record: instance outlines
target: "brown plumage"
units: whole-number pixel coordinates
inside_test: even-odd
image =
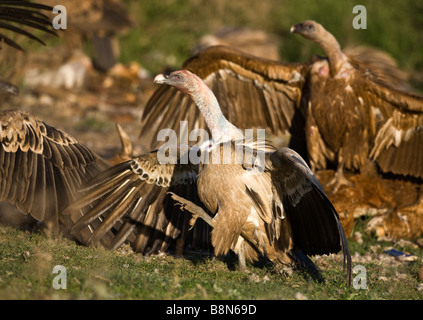
[[[245,261],[255,262],[261,254],[265,256],[280,268],[287,264],[294,264],[300,260],[300,264],[311,264],[300,254],[313,255],[320,255],[338,252],[341,248],[345,255],[349,254],[345,235],[336,212],[319,184],[302,158],[293,149],[284,148],[263,153],[264,163],[258,164],[248,171],[248,161],[242,164],[236,163],[235,159],[229,164],[217,164],[205,165],[199,174],[198,189],[200,198],[209,210],[215,213],[212,223],[212,244],[217,255],[226,254],[230,249],[239,255],[241,268],[245,268]],[[216,152],[222,156],[224,144],[215,147],[209,154],[210,162]],[[232,142],[232,154],[236,154],[236,142]],[[249,153],[248,146],[244,146],[242,154]],[[253,152],[261,152],[253,147]]]
[[[30,2],[25,0],[0,1],[0,50],[1,48],[1,44],[4,43],[18,50],[24,51],[20,44],[9,34],[7,32],[25,36],[25,37],[43,44],[45,44],[41,39],[32,32],[27,29],[30,28],[50,34],[57,35],[53,28],[50,20],[46,14],[53,9],[52,7],[34,2]],[[0,80],[0,94],[7,94],[18,95],[20,91],[18,87],[4,80]]]
[[[377,80],[397,89],[412,91],[412,89],[409,83],[407,82],[409,77],[407,73],[399,68],[394,58],[387,53],[376,48],[365,46],[347,46],[342,52],[347,56],[349,61],[358,68],[364,70],[369,76],[373,77]]]
[[[117,231],[116,246],[125,240],[129,230],[134,228],[132,220],[143,223],[147,220],[146,216],[151,214],[151,220],[165,219],[163,213],[172,210],[166,220],[181,219],[181,213],[175,210],[175,202],[165,193],[170,191],[173,199],[179,202],[182,208],[194,213],[194,220],[199,216],[213,227],[211,241],[216,254],[224,254],[231,250],[238,254],[241,269],[246,268],[246,261],[255,261],[263,254],[280,268],[288,264],[296,264],[317,272],[317,268],[307,256],[333,253],[342,250],[347,268],[347,278],[351,280],[351,259],[345,234],[337,214],[316,178],[298,153],[287,148],[277,150],[258,141],[244,141],[244,134],[225,118],[213,93],[200,78],[185,69],[165,75],[158,75],[155,79],[156,83],[171,85],[193,99],[212,134],[212,140],[197,149],[169,144],[160,149],[111,168],[92,182],[83,191],[87,194],[66,211],[89,209],[81,220],[75,226],[75,230],[101,215],[104,220],[93,236],[92,242],[100,241],[103,234],[123,222],[124,231]],[[166,155],[166,150],[171,154],[169,159],[160,158]],[[195,198],[196,189],[201,203]],[[192,164],[200,161],[200,168]],[[145,234],[139,235],[146,243]],[[179,190],[171,190],[179,186]],[[166,230],[165,235],[171,235]]]
[[[115,126],[116,126],[116,130],[120,140],[121,144],[121,148],[120,152],[116,154],[112,157],[108,159],[107,160],[109,164],[113,165],[129,160],[133,158],[133,146],[130,138],[126,131],[125,131],[119,123],[116,123]]]
[[[196,199],[196,189],[191,187],[195,182],[198,166],[191,165],[177,166],[169,165],[158,168],[156,152],[151,153],[119,164],[111,169],[110,164],[66,133],[55,128],[27,112],[16,110],[0,111],[0,200],[13,204],[20,212],[46,224],[49,230],[72,237],[84,245],[97,242],[108,248],[117,248],[126,240],[132,242],[138,251],[145,253],[164,251],[177,240],[179,244],[178,248],[183,248],[185,242],[204,249],[209,245],[209,227],[201,223],[189,232],[189,217],[182,214],[167,194],[168,191],[176,192],[191,199]],[[101,212],[92,217],[93,211],[114,205],[119,208],[113,215],[103,219]],[[80,210],[84,201],[81,197],[86,191],[90,196],[89,208],[97,202],[97,206],[87,214],[86,209]],[[116,195],[125,197],[124,202],[114,203]],[[65,209],[71,205],[78,208],[71,211]],[[120,220],[119,214],[126,215],[127,219]],[[111,203],[102,198],[113,198]],[[135,196],[139,201],[131,203]],[[114,173],[119,173],[119,177],[113,177]],[[126,159],[130,154],[125,154]]]
[[[394,83],[385,82],[365,64],[361,65],[342,52],[336,39],[319,24],[313,21],[307,21],[291,27],[291,32],[299,33],[306,38],[318,43],[327,54],[329,60],[316,62],[310,69],[309,85],[310,95],[307,108],[307,121],[306,128],[310,162],[313,168],[322,169],[327,167],[328,162],[333,162],[338,166],[336,184],[344,183],[342,172],[343,168],[362,171],[369,163],[369,159],[375,160],[383,172],[389,172],[423,178],[423,149],[418,146],[423,146],[423,97],[393,87]]]
[[[382,56],[377,52],[350,51],[348,55],[342,52],[335,38],[318,24],[312,21],[292,27],[292,31],[307,35],[307,25],[314,25],[315,32],[309,38],[319,43],[327,53],[328,58],[313,57],[308,63],[286,64],[254,57],[226,47],[212,47],[201,52],[184,63],[183,67],[199,75],[210,87],[216,95],[225,116],[239,128],[264,128],[277,136],[289,131],[291,135],[291,146],[310,162],[312,169],[325,169],[332,165],[338,168],[337,177],[333,182],[339,185],[345,182],[342,175],[343,169],[364,171],[374,159],[382,171],[423,178],[423,148],[417,147],[423,144],[423,97],[405,90],[407,86],[405,80],[392,61],[383,55],[384,59],[374,58]],[[161,128],[171,128],[178,132],[180,120],[188,120],[188,132],[193,128],[205,126],[192,102],[172,88],[161,87],[156,90],[147,104],[143,113],[143,136],[152,128],[150,139],[152,145],[158,146],[157,133]],[[305,151],[301,148],[304,141],[308,143]]]
[[[38,221],[42,221],[54,231],[69,231],[74,222],[81,217],[81,213],[77,212],[73,215],[63,216],[60,212],[76,199],[79,187],[109,166],[105,161],[69,135],[51,126],[26,112],[17,110],[0,111],[0,201],[7,201],[14,205],[24,214],[29,214]],[[75,235],[79,241],[83,241],[89,230],[85,229]]]

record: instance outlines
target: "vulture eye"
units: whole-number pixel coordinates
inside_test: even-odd
[[[307,25],[308,30],[314,30],[314,26],[312,24],[308,24],[310,25]]]

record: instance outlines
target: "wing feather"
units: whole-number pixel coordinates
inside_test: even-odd
[[[187,232],[189,217],[174,205],[174,201],[168,195],[168,191],[176,191],[182,196],[189,197],[196,192],[196,184],[197,166],[190,164],[181,164],[178,158],[175,164],[171,163],[161,164],[158,158],[158,151],[153,151],[119,164],[108,169],[96,177],[81,189],[81,197],[64,211],[68,214],[80,210],[84,213],[72,230],[76,231],[87,226],[94,220],[101,218],[102,222],[94,228],[93,236],[86,243],[101,244],[109,248],[116,248],[126,241],[131,241],[137,252],[148,254],[161,250],[165,250],[177,239],[187,240],[192,239]],[[104,243],[101,238],[107,233],[113,233],[112,240],[108,243]],[[203,223],[199,223],[194,229],[203,227]],[[179,147],[178,154],[182,154]]]
[[[294,242],[295,247],[308,255],[320,255],[324,254],[335,253],[342,249],[343,252],[345,265],[348,269],[347,276],[350,281],[351,277],[351,259],[347,239],[337,213],[330,201],[324,192],[322,187],[305,162],[295,151],[287,148],[282,148],[270,154],[268,162],[269,168],[276,192],[281,196],[285,211],[291,224]]]
[[[36,36],[31,32],[25,30],[25,26],[48,33],[53,35],[57,35],[55,31],[51,28],[52,26],[51,22],[47,15],[41,13],[41,10],[46,10],[46,12],[52,12],[53,7],[45,5],[26,1],[3,1],[0,4],[0,28],[12,31],[12,32],[23,35],[44,45],[44,42],[37,36]],[[23,50],[19,44],[8,36],[4,34],[0,34],[0,40],[13,47],[19,50]]]
[[[368,90],[368,102],[371,109],[370,118],[375,127],[375,137],[370,153],[370,157],[376,161],[383,172],[391,172],[396,174],[407,175],[423,178],[423,152],[421,147],[423,144],[423,96],[408,92],[394,89],[380,83],[366,79],[359,80],[365,83],[361,85]]]
[[[106,162],[83,146],[72,137],[56,129],[33,116],[25,112],[17,110],[0,111],[0,174],[1,182],[0,201],[7,201],[15,205],[23,214],[29,214],[36,219],[44,222],[57,232],[61,226],[67,230],[73,224],[72,217],[64,217],[61,212],[75,197],[77,190],[82,183],[107,167]]]

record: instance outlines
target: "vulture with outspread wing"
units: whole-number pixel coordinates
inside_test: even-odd
[[[352,170],[361,170],[369,163],[369,159],[374,159],[382,171],[423,178],[423,97],[394,87],[373,74],[370,70],[362,67],[342,52],[336,39],[319,24],[314,21],[307,21],[291,27],[291,32],[297,33],[319,44],[327,55],[328,59],[316,62],[311,68],[308,86],[310,91],[306,119],[307,141],[311,165],[317,169],[327,168],[327,162],[334,162],[338,167],[335,181],[338,185],[349,182],[344,179],[342,173],[344,168]]]
[[[197,227],[196,218],[200,217],[212,227],[211,242],[217,255],[233,250],[238,255],[240,269],[246,269],[246,261],[256,261],[260,255],[264,255],[279,267],[289,264],[299,265],[318,272],[317,268],[307,255],[322,255],[342,251],[348,268],[347,277],[351,280],[351,259],[345,234],[337,213],[310,169],[298,153],[288,148],[276,149],[259,140],[245,141],[243,132],[225,118],[214,94],[200,78],[185,69],[168,74],[156,76],[155,82],[172,86],[193,100],[201,113],[212,135],[212,139],[201,145],[200,149],[169,144],[159,149],[113,167],[89,183],[83,190],[85,195],[71,206],[66,212],[82,210],[85,214],[75,226],[74,230],[84,227],[94,219],[102,217],[103,221],[93,234],[91,242],[100,242],[104,234],[120,223],[120,228],[115,231],[115,242],[118,246],[130,233],[136,223],[143,225],[145,221],[165,219],[169,221],[181,219],[182,214],[175,209],[175,199],[182,208],[194,214],[192,224]],[[140,229],[138,236],[142,251],[146,247],[148,240]],[[169,223],[166,230],[161,230],[165,236],[170,235],[174,224]],[[160,241],[157,246],[162,246],[166,242]],[[166,214],[157,210],[165,210]],[[156,245],[152,242],[149,247]]]
[[[42,221],[53,231],[62,231],[67,234],[75,222],[81,217],[81,213],[77,212],[73,215],[62,216],[61,211],[71,204],[77,197],[80,186],[110,166],[105,161],[85,146],[79,143],[71,136],[53,127],[27,112],[16,110],[8,110],[0,112],[0,201],[6,201],[14,205],[24,214],[29,214],[38,221]],[[90,234],[88,228],[75,234],[78,241],[85,242]]]
[[[264,128],[277,135],[289,130],[294,141],[290,146],[308,160],[313,170],[327,168],[331,163],[338,168],[334,183],[339,186],[347,181],[343,178],[342,169],[361,170],[374,159],[382,171],[423,178],[423,148],[419,147],[423,142],[423,97],[403,89],[407,87],[403,76],[389,59],[374,59],[380,54],[376,51],[343,53],[336,39],[320,25],[312,20],[292,27],[290,31],[299,33],[320,44],[327,54],[327,58],[314,57],[306,63],[285,64],[255,57],[227,47],[211,47],[187,60],[182,67],[200,76],[215,93],[225,116],[239,128]],[[152,128],[150,139],[152,145],[158,146],[157,134],[161,128],[170,128],[178,132],[180,120],[188,120],[188,132],[194,128],[205,128],[204,120],[198,117],[198,111],[190,100],[173,88],[160,87],[153,94],[143,112],[143,136]],[[304,141],[308,144],[305,153],[301,148]],[[181,142],[188,140],[181,131]]]
[[[190,232],[189,218],[176,207],[168,192],[174,192],[200,204],[195,186],[198,172],[198,165],[188,164],[180,164],[179,160],[192,151],[190,147],[175,147],[175,153],[171,153],[167,163],[161,163],[158,149],[140,156],[113,166],[96,177],[81,189],[82,196],[68,208],[64,212],[64,214],[74,214],[82,210],[84,216],[73,226],[72,231],[78,233],[99,218],[103,221],[100,226],[96,228],[85,244],[100,244],[109,249],[117,249],[127,240],[131,243],[135,251],[146,255],[167,251],[176,243],[176,254],[180,256],[185,245],[190,245],[196,249],[209,249],[209,235],[210,231],[207,225],[200,223]],[[114,234],[113,241],[105,244],[103,238],[111,230]]]

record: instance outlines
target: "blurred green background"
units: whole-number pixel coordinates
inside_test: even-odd
[[[423,1],[409,0],[362,1],[306,0],[299,1],[289,0],[229,0],[163,0],[159,1],[147,0],[142,1],[124,0],[137,22],[137,27],[120,37],[121,51],[120,61],[126,63],[134,60],[139,62],[153,74],[160,72],[164,67],[179,68],[184,60],[192,55],[192,51],[200,37],[208,33],[212,33],[223,27],[246,27],[263,30],[275,36],[279,43],[282,62],[306,61],[312,54],[323,54],[318,46],[297,35],[289,34],[290,25],[309,19],[314,19],[335,35],[342,47],[349,45],[365,45],[381,49],[392,55],[397,61],[401,69],[411,74],[410,82],[416,87],[423,91],[423,8]],[[357,14],[353,14],[353,7],[359,4],[367,8],[367,30],[357,30],[352,27],[352,21]]]

